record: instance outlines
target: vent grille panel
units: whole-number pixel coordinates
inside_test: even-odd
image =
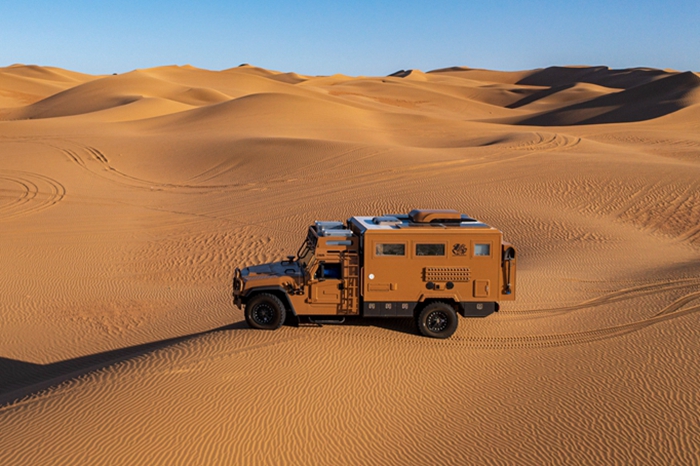
[[[470,269],[467,267],[426,267],[424,270],[424,281],[443,282],[451,281],[454,282],[466,282],[470,281]]]

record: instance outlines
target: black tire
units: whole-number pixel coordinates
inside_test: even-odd
[[[454,308],[446,302],[433,302],[425,307],[419,314],[416,321],[419,330],[422,335],[429,337],[443,339],[450,337],[456,331],[458,324],[458,317]]]
[[[286,310],[284,305],[278,297],[268,293],[261,293],[250,299],[245,308],[245,319],[249,326],[256,329],[269,330],[276,330],[284,323],[286,316]]]

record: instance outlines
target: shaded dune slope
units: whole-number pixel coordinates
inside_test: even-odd
[[[542,86],[559,86],[572,85],[576,83],[587,83],[612,88],[627,89],[651,82],[668,76],[670,73],[666,71],[655,69],[637,68],[617,70],[602,66],[596,67],[561,67],[555,66],[532,72],[518,81],[516,84]]]
[[[615,70],[604,67],[555,67],[525,72],[498,72],[455,67],[432,71],[429,75],[457,77],[489,83],[497,82],[511,85],[511,92],[520,96],[509,101],[501,101],[504,107],[515,110],[528,109],[530,114],[525,116],[511,116],[499,121],[499,123],[540,126],[550,126],[643,121],[657,118],[699,103],[698,93],[700,79],[696,73],[688,72],[681,73],[642,68]],[[489,89],[486,84],[482,89]]]
[[[515,121],[519,124],[525,125],[554,126],[629,122],[649,120],[673,113],[686,107],[700,103],[700,78],[693,73],[687,72],[669,76],[630,88],[620,92],[607,95],[602,95],[586,101]]]

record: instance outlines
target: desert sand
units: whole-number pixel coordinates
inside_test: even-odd
[[[120,75],[94,76],[48,67],[13,65],[0,72],[0,465],[115,464],[699,464],[700,440],[700,77],[697,73],[650,69],[611,70],[605,67],[558,67],[518,72],[453,68],[430,71],[402,70],[388,77],[306,76],[245,66],[219,71],[173,66],[139,70]],[[233,268],[279,259],[296,251],[311,221],[408,211],[414,208],[454,208],[499,228],[519,250],[517,300],[486,319],[461,319],[456,335],[445,341],[420,337],[411,321],[374,319],[338,325],[286,327],[274,332],[250,330],[230,297]]]

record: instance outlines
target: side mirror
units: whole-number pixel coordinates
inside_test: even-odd
[[[503,251],[503,261],[509,261],[514,259],[515,257],[515,251],[511,246]]]

